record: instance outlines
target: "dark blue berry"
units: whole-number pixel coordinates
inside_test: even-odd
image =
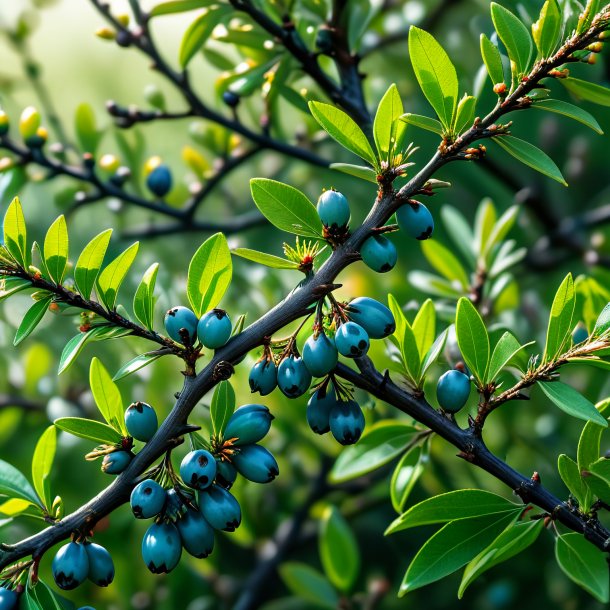
[[[183,459],[180,466],[180,474],[185,484],[194,489],[202,490],[211,485],[216,475],[216,462],[212,454],[205,450],[199,449],[188,453]]]
[[[240,100],[240,96],[236,93],[232,91],[228,90],[223,93],[222,98],[225,104],[226,104],[230,107],[234,108],[238,105]]]
[[[199,498],[200,509],[204,517],[213,528],[230,532],[234,531],[241,524],[241,510],[238,502],[232,494],[217,485],[213,485],[200,493]]]
[[[125,423],[128,433],[134,438],[143,442],[147,442],[153,437],[157,430],[158,426],[158,419],[155,411],[149,404],[142,402],[135,402],[129,406],[125,412]]]
[[[333,436],[341,445],[350,445],[356,443],[361,436],[365,426],[365,419],[361,408],[354,400],[347,401],[338,401],[336,405],[330,410],[330,429]]]
[[[61,547],[57,552],[52,563],[52,571],[54,579],[58,587],[65,590],[70,590],[75,588],[84,582],[88,575],[89,571],[89,562],[87,553],[83,545],[75,542],[70,542]]]
[[[142,543],[142,554],[145,564],[152,573],[168,573],[175,568],[180,559],[182,550],[182,543],[180,535],[176,526],[172,523],[155,523],[149,527],[144,536]]]
[[[175,488],[171,488],[166,492],[167,494],[166,503],[164,507],[163,516],[167,519],[175,521],[181,517],[187,511],[187,503],[194,504],[194,495],[181,488],[179,493]]]
[[[16,610],[18,606],[18,594],[13,590],[9,589],[5,587],[0,587],[0,610]]]
[[[155,481],[151,479],[147,479],[138,484],[132,491],[130,499],[131,508],[135,517],[145,519],[154,517],[162,511],[167,498],[167,494],[164,488]]]
[[[215,309],[204,314],[198,322],[197,331],[198,338],[204,346],[209,349],[217,349],[225,345],[231,336],[232,326],[230,319],[226,311],[219,309]]]
[[[362,326],[352,321],[341,324],[337,330],[335,336],[335,343],[338,350],[343,356],[354,358],[359,358],[366,354],[369,348],[369,338],[367,333]]]
[[[313,335],[308,338],[302,350],[302,359],[310,373],[315,377],[321,377],[327,374],[334,369],[338,361],[338,354],[337,349],[333,340],[328,338],[325,333],[320,332],[317,337]]]
[[[330,411],[337,403],[334,387],[328,386],[323,397],[320,390],[316,390],[311,396],[307,404],[306,415],[307,421],[312,431],[321,435],[330,431]]]
[[[373,235],[365,240],[360,249],[360,253],[363,261],[368,267],[377,272],[382,273],[390,271],[395,265],[397,261],[397,253],[396,248],[390,240],[382,235]]]
[[[590,337],[587,330],[584,326],[579,324],[574,330],[572,334],[573,343],[576,345],[585,341]]]
[[[170,169],[165,165],[161,164],[154,168],[147,177],[146,184],[150,191],[155,195],[159,197],[163,197],[168,194],[172,186],[172,177]]]
[[[253,444],[241,447],[239,452],[232,457],[233,462],[238,472],[248,480],[259,483],[267,483],[272,481],[275,477],[279,475],[279,467],[273,455],[265,448],[260,445]]]
[[[396,326],[394,317],[390,309],[381,303],[369,297],[360,297],[350,301],[347,313],[349,318],[364,328],[370,338],[377,339],[384,338],[394,333]]]
[[[125,470],[133,458],[133,454],[127,451],[117,450],[104,456],[101,468],[104,473],[114,475],[119,474]]]
[[[242,406],[233,413],[227,424],[223,434],[224,439],[235,439],[232,444],[239,446],[255,443],[261,440],[269,431],[271,422],[274,418],[267,407],[263,405],[251,404]]]
[[[199,321],[196,315],[189,309],[182,306],[178,306],[167,311],[164,321],[167,334],[170,338],[179,343],[192,345],[195,341],[197,333],[197,326]]]
[[[250,372],[249,377],[249,384],[252,392],[259,392],[263,396],[270,394],[274,390],[277,385],[277,368],[274,362],[269,359],[263,359],[255,363]]]
[[[454,413],[460,410],[466,403],[470,394],[471,386],[470,378],[459,370],[450,370],[445,373],[439,378],[436,390],[437,398],[439,404],[445,411]]]
[[[214,530],[199,510],[189,508],[186,512],[176,524],[182,540],[182,544],[185,550],[190,554],[198,558],[204,558],[208,556],[212,553],[214,545]]]
[[[223,488],[228,490],[231,488],[237,477],[237,471],[233,465],[225,460],[217,461],[217,473],[215,483]]]
[[[83,606],[85,607],[81,607],[77,610],[94,610],[96,609],[90,606]]]
[[[280,363],[278,369],[278,386],[284,395],[290,398],[295,398],[305,393],[310,386],[312,378],[302,358],[292,355],[283,359]]]
[[[339,192],[333,190],[329,190],[322,193],[318,200],[317,209],[320,219],[325,226],[331,228],[343,228],[348,225],[350,218],[350,209],[347,199]]]
[[[426,206],[420,203],[407,203],[400,207],[396,213],[397,222],[401,230],[418,240],[426,240],[432,235],[434,228],[434,221],[432,215]]]
[[[109,552],[103,546],[90,542],[84,544],[88,559],[89,564],[88,579],[95,584],[101,587],[106,587],[113,582],[115,573],[113,561]]]

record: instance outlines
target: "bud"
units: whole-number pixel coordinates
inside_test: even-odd
[[[600,42],[596,42],[594,43],[593,43],[587,47],[588,50],[594,53],[598,53],[602,51],[604,45]]]
[[[99,38],[106,40],[114,40],[116,36],[115,31],[107,27],[100,27],[95,31],[95,35]]]
[[[8,133],[9,127],[9,118],[5,111],[1,110],[0,111],[0,136],[2,136]]]
[[[128,27],[130,20],[130,18],[128,14],[120,14],[116,16],[116,20],[124,27]]]
[[[150,174],[155,168],[162,164],[162,160],[160,156],[153,156],[147,160],[144,166],[144,171],[146,175]]]
[[[19,130],[24,141],[35,136],[37,131],[40,126],[41,119],[40,114],[34,107],[30,106],[23,110],[19,123]]]
[[[64,507],[62,498],[60,496],[56,496],[53,502],[51,509],[51,515],[57,519],[61,519],[64,515]]]
[[[507,88],[506,84],[504,83],[496,83],[493,88],[494,93],[495,93],[500,96],[504,96],[506,94]]]
[[[48,138],[48,130],[44,127],[39,127],[34,135],[27,138],[25,138],[25,144],[30,148],[39,148],[43,146],[47,142]]]
[[[149,104],[153,107],[163,111],[166,107],[165,100],[163,93],[159,90],[157,86],[153,84],[146,85],[144,92],[144,97]]]
[[[106,172],[110,173],[114,173],[118,169],[120,165],[120,161],[115,155],[111,154],[104,154],[99,160],[98,164],[100,168]]]
[[[591,53],[588,57],[586,61],[589,65],[594,65],[597,61],[597,55]]]

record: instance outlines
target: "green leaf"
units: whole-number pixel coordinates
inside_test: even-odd
[[[81,153],[89,153],[95,155],[97,149],[103,133],[97,130],[95,114],[90,104],[83,102],[77,108],[75,113],[74,122],[76,136],[78,141]]]
[[[436,362],[444,348],[448,333],[448,329],[445,329],[436,339],[426,354],[423,359],[420,370],[420,382],[417,386],[421,389],[423,381],[430,367]]]
[[[610,461],[604,457],[597,460],[580,472],[587,487],[591,489],[596,496],[606,502],[610,501]]]
[[[558,456],[558,471],[562,480],[570,492],[576,499],[582,510],[589,510],[590,501],[591,494],[581,476],[577,463],[564,453]]]
[[[350,175],[377,185],[377,172],[370,167],[344,163],[331,163],[329,167],[331,169]]]
[[[608,565],[606,559],[606,555],[599,550],[584,538],[581,534],[569,533],[556,537],[555,556],[560,567],[569,578],[588,592],[605,605],[610,599],[608,572]]]
[[[460,100],[457,106],[456,116],[454,124],[453,131],[457,134],[461,133],[471,126],[474,120],[477,100],[474,96],[464,95]]]
[[[473,249],[479,258],[485,260],[485,252],[487,252],[489,241],[497,222],[497,215],[495,207],[491,199],[485,197],[478,206],[475,218],[474,235]]]
[[[531,108],[548,111],[566,116],[575,120],[589,127],[600,135],[604,133],[597,120],[590,113],[578,106],[561,100],[549,99],[543,99],[532,103]]]
[[[555,295],[551,309],[547,332],[546,343],[543,358],[543,362],[551,362],[561,355],[571,339],[571,333],[573,326],[573,320],[576,301],[573,278],[570,272],[564,279],[557,291]]]
[[[491,358],[488,372],[486,376],[486,383],[494,381],[499,374],[521,350],[534,342],[524,345],[520,345],[516,338],[509,332],[505,332],[495,345]]]
[[[147,329],[152,330],[154,325],[154,311],[156,303],[154,292],[159,265],[158,263],[153,263],[144,274],[140,284],[134,296],[133,309],[136,317]]]
[[[31,282],[28,280],[11,277],[2,277],[0,280],[0,301],[27,288],[31,287]]]
[[[100,412],[111,427],[124,436],[128,436],[124,421],[123,401],[119,390],[101,361],[94,357],[91,362],[89,378],[91,390],[96,404]]]
[[[357,444],[346,447],[339,456],[332,469],[329,477],[332,483],[340,483],[356,478],[383,466],[402,453],[417,437],[421,432],[409,425],[390,421],[380,421],[375,424],[365,433]]]
[[[600,454],[601,437],[605,427],[599,425],[595,422],[589,421],[584,426],[579,439],[577,453],[578,470],[581,472],[588,469],[591,464],[599,459]],[[602,416],[607,418],[610,413],[610,400],[607,399],[597,404],[596,407]]]
[[[211,35],[214,29],[226,15],[230,14],[234,10],[229,5],[213,5],[205,9],[188,27],[181,41],[179,53],[179,62],[182,68],[186,68],[188,64],[207,41]]]
[[[462,292],[458,290],[448,281],[436,275],[420,271],[410,271],[408,275],[409,282],[416,288],[429,294],[452,299],[461,298]]]
[[[271,268],[282,269],[299,269],[299,264],[293,261],[247,248],[236,248],[230,252],[235,255]]]
[[[40,507],[40,499],[38,498],[34,489],[24,475],[12,465],[0,459],[0,495],[4,495],[13,498],[18,498],[29,501]]]
[[[20,325],[17,330],[13,343],[14,347],[18,345],[30,335],[35,330],[36,326],[40,323],[48,309],[48,308],[54,297],[53,295],[47,295],[30,307],[26,313]]]
[[[593,404],[581,394],[568,385],[561,382],[556,381],[554,382],[537,382],[544,393],[555,405],[568,414],[574,417],[588,421],[592,421],[604,427],[608,427],[608,422],[599,412]]]
[[[100,274],[97,283],[98,291],[100,299],[108,310],[114,310],[119,289],[125,277],[134,261],[138,251],[139,243],[135,242],[110,263],[104,269]]]
[[[236,404],[236,399],[234,390],[231,384],[227,381],[221,381],[216,387],[212,399],[210,409],[210,415],[214,436],[221,439],[227,424],[235,410]]]
[[[514,63],[515,67],[513,71],[515,77],[519,77],[528,71],[531,59],[534,53],[534,45],[530,34],[526,26],[510,11],[504,7],[492,1],[491,6],[491,14],[493,23],[496,30],[507,51],[510,60]]]
[[[63,279],[68,258],[68,251],[69,243],[68,232],[65,218],[62,214],[56,220],[49,229],[46,235],[44,243],[44,261],[51,277],[57,284],[61,284]]]
[[[441,523],[509,512],[522,508],[496,494],[482,490],[474,489],[463,489],[441,494],[427,499],[412,507],[392,522],[385,533],[387,535],[413,527],[431,524]]]
[[[221,233],[217,233],[208,238],[195,253],[189,265],[187,284],[187,294],[189,302],[193,310],[198,317],[217,306],[224,295],[231,281],[232,275],[232,266],[231,255],[225,236]]]
[[[325,573],[333,585],[343,592],[348,593],[352,588],[360,570],[360,552],[354,535],[350,527],[336,507],[328,506],[324,512],[320,521],[319,542],[319,553]]]
[[[480,51],[488,73],[493,84],[504,83],[504,70],[500,53],[498,47],[491,42],[485,34],[481,34],[480,39]]]
[[[577,97],[583,100],[604,106],[610,106],[610,89],[594,83],[571,77],[557,80],[569,91]]]
[[[122,366],[113,377],[113,381],[117,381],[126,377],[151,364],[162,356],[154,352],[139,355]]]
[[[309,106],[310,112],[315,119],[327,133],[341,145],[363,159],[368,162],[376,169],[378,165],[376,156],[365,134],[355,121],[346,113],[332,105],[314,101],[310,101]]]
[[[396,142],[396,129],[397,121],[404,112],[402,102],[396,85],[392,84],[384,95],[379,104],[374,121],[374,125],[373,129],[375,141],[380,160],[389,161],[394,151],[394,147]]]
[[[558,45],[562,27],[562,14],[557,0],[547,0],[544,4],[541,10],[538,21],[532,24],[532,33],[536,45],[542,58],[549,58]]]
[[[443,126],[439,120],[420,115],[409,113],[401,115],[400,120],[406,123],[437,134],[437,135],[442,136],[443,132]]]
[[[513,136],[503,135],[504,136],[491,138],[491,139],[512,156],[524,164],[541,173],[566,186],[568,185],[557,166],[552,159],[541,150],[530,143]]]
[[[440,211],[441,217],[445,228],[455,245],[468,262],[473,266],[477,263],[473,254],[474,234],[469,223],[461,212],[452,206],[444,205]]]
[[[279,568],[279,572],[282,579],[290,591],[304,600],[313,604],[318,604],[323,607],[332,610],[336,609],[340,597],[326,578],[316,570],[306,564],[297,562],[284,562]]]
[[[431,34],[412,25],[409,31],[409,52],[415,75],[425,96],[437,114],[440,121],[447,130],[451,128],[457,105],[459,89],[457,74],[453,64],[444,50]]]
[[[466,271],[461,263],[449,249],[444,246],[437,240],[426,240],[421,242],[422,252],[432,267],[452,283],[457,282],[464,291],[468,290],[469,286],[469,280]]]
[[[402,513],[412,490],[422,473],[429,458],[429,454],[428,443],[422,445],[416,445],[406,452],[400,460],[393,473],[390,486],[391,498],[392,504],[397,513]]]
[[[495,247],[502,242],[514,225],[518,216],[520,210],[520,206],[515,205],[510,207],[496,220],[494,211],[494,222],[483,247],[482,255],[488,260],[494,252]]]
[[[73,435],[99,443],[110,444],[116,444],[120,443],[122,439],[122,435],[113,428],[108,425],[98,421],[74,417],[60,418],[54,421],[54,425],[60,429]]]
[[[163,2],[158,4],[152,8],[149,14],[151,18],[153,17],[184,12],[207,7],[214,3],[214,0],[171,0],[173,1]]]
[[[27,245],[27,231],[22,207],[19,198],[15,197],[9,206],[5,215],[3,224],[4,238],[4,246],[20,266],[27,269],[29,265],[29,253]]]
[[[592,335],[596,337],[602,335],[610,330],[610,302],[604,308],[600,314],[597,319],[593,330]]]
[[[417,344],[417,349],[421,359],[425,355],[434,343],[436,334],[436,312],[434,303],[431,299],[427,299],[420,308],[413,322],[412,327],[414,337]]]
[[[485,381],[490,358],[490,345],[488,333],[484,323],[479,313],[469,299],[463,297],[458,301],[456,315],[456,336],[459,347],[466,364],[481,386]]]
[[[299,190],[286,184],[265,178],[255,178],[250,181],[251,192],[254,202],[264,216],[275,226],[283,231],[307,237],[322,238],[322,224],[315,207],[309,199]]]
[[[56,450],[57,443],[55,426],[50,425],[41,436],[36,446],[32,459],[32,480],[36,491],[46,508],[49,509],[53,501],[50,489],[50,482],[49,478]]]
[[[62,373],[70,367],[85,346],[89,341],[94,340],[102,335],[108,330],[108,326],[104,325],[94,327],[90,330],[84,333],[81,332],[68,341],[63,350],[60,359],[58,371],[58,375]]]
[[[76,285],[80,293],[85,299],[89,299],[99,273],[110,239],[112,233],[112,229],[108,229],[95,237],[89,242],[80,255],[77,261],[74,272],[74,277]]]

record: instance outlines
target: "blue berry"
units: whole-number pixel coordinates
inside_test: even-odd
[[[83,606],[85,607],[81,607],[77,610],[94,610],[96,609],[90,606]]]
[[[316,390],[311,396],[307,404],[306,415],[307,421],[312,431],[321,435],[330,431],[330,411],[337,403],[334,387],[328,386],[324,396],[321,395],[321,390]]]
[[[4,587],[0,587],[0,610],[15,610],[18,606],[18,594],[14,590]]]
[[[470,378],[459,370],[450,370],[445,373],[439,378],[436,390],[437,399],[441,407],[446,411],[452,413],[458,412],[466,403],[470,394],[471,386]]]
[[[308,338],[302,350],[302,359],[310,373],[315,377],[321,377],[327,374],[334,369],[338,361],[338,353],[334,341],[328,338],[324,332],[320,332],[317,337],[313,335]]]
[[[396,248],[390,240],[382,235],[373,235],[365,240],[360,249],[360,253],[363,261],[368,267],[377,272],[382,273],[390,271],[395,265],[397,261],[397,253]]]
[[[325,226],[331,228],[343,228],[348,225],[350,218],[350,209],[347,199],[340,193],[334,190],[330,190],[322,193],[318,200],[317,209],[320,219]]]
[[[219,309],[214,309],[203,315],[199,321],[197,327],[197,334],[199,339],[204,346],[209,349],[217,349],[225,345],[231,336],[232,326],[230,319],[226,311]]]
[[[279,475],[279,467],[273,455],[265,448],[260,445],[253,444],[241,447],[239,452],[232,457],[233,462],[238,472],[248,480],[259,483],[267,483],[272,481],[275,477]]]
[[[204,558],[208,556],[212,553],[214,545],[214,530],[199,510],[189,509],[176,524],[182,540],[182,545],[187,552],[197,558]]]
[[[241,510],[238,502],[232,494],[217,485],[213,485],[199,494],[199,502],[201,512],[210,525],[215,529],[232,532],[241,524]]]
[[[146,184],[150,191],[155,195],[159,197],[163,197],[168,194],[172,186],[172,177],[170,169],[165,165],[161,164],[154,168],[147,177]]]
[[[216,475],[216,462],[212,454],[205,450],[199,449],[188,453],[183,459],[180,466],[180,474],[185,484],[194,489],[202,490],[211,485]]]
[[[226,104],[230,107],[234,108],[238,105],[240,100],[240,96],[236,93],[232,91],[228,90],[223,93],[222,98],[225,104]]]
[[[358,324],[352,321],[341,324],[337,330],[335,336],[335,343],[339,352],[344,356],[352,358],[357,358],[361,357],[367,353],[370,344],[368,335],[364,328]]]
[[[312,378],[302,358],[292,355],[283,359],[280,363],[278,369],[278,386],[284,395],[290,398],[295,398],[300,396],[306,392],[310,385]]]
[[[197,333],[197,326],[199,321],[196,315],[189,309],[182,306],[178,306],[167,311],[164,320],[166,331],[170,338],[179,343],[192,345],[195,341]]]
[[[255,443],[261,440],[269,431],[271,422],[274,418],[267,407],[263,405],[252,404],[242,406],[233,413],[227,424],[223,434],[224,439],[238,439],[233,441],[233,445],[240,446]]]
[[[144,536],[142,543],[142,554],[145,564],[152,573],[168,573],[175,568],[180,559],[182,551],[182,544],[180,535],[175,525],[171,523],[155,523],[149,527]]]
[[[89,571],[89,562],[87,553],[83,545],[75,542],[71,542],[62,546],[57,552],[52,562],[52,571],[54,579],[58,587],[65,590],[70,590],[77,587],[84,582],[88,575]]]
[[[237,471],[233,465],[226,461],[222,460],[217,462],[217,473],[215,483],[221,487],[227,490],[231,488],[237,477]]]
[[[252,392],[259,392],[263,396],[270,394],[274,390],[277,385],[277,368],[274,362],[269,359],[263,359],[255,363],[252,368],[249,375],[249,384]]]
[[[341,445],[350,445],[356,443],[361,436],[365,426],[365,419],[361,408],[354,400],[347,401],[338,401],[336,405],[330,410],[330,429],[333,436]]]
[[[102,546],[94,543],[88,542],[84,546],[88,559],[89,564],[88,579],[95,584],[101,587],[106,587],[113,582],[115,573],[113,561],[109,552]]]
[[[146,519],[154,517],[162,511],[167,498],[167,494],[164,488],[155,481],[151,479],[146,479],[137,485],[132,491],[130,499],[131,508],[135,518]]]
[[[572,338],[575,345],[583,342],[587,340],[589,336],[587,329],[583,325],[579,324],[572,333]]]
[[[397,210],[396,215],[397,222],[401,230],[418,240],[426,240],[432,235],[434,228],[434,221],[432,215],[426,206],[420,203],[408,203],[403,205]]]
[[[104,456],[102,463],[101,470],[105,473],[114,475],[119,474],[125,470],[133,458],[133,454],[127,451],[117,450]]]
[[[135,402],[128,407],[124,417],[127,430],[132,437],[143,442],[147,442],[153,437],[157,430],[158,426],[158,420],[155,410],[149,404],[142,402]]]
[[[181,488],[179,493],[176,488],[170,488],[167,492],[167,498],[163,513],[164,518],[175,521],[181,517],[187,511],[187,503],[194,503],[194,498],[192,494]]]
[[[347,313],[349,318],[364,328],[370,338],[377,339],[382,339],[394,333],[396,326],[394,317],[390,309],[381,303],[369,297],[360,297],[350,301]]]

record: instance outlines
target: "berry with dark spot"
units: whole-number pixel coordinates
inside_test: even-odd
[[[202,490],[211,485],[216,475],[216,461],[211,453],[203,449],[199,449],[194,451],[189,452],[183,459],[180,466],[180,475],[186,485],[194,489]]]
[[[88,575],[89,571],[89,561],[87,553],[83,545],[75,542],[71,542],[62,546],[57,552],[52,562],[52,571],[54,579],[58,587],[65,590],[71,590],[77,587],[84,582]]]
[[[171,488],[167,490],[167,497],[163,512],[163,517],[167,520],[176,521],[186,512],[189,505],[194,503],[194,496],[191,492],[184,489]]]
[[[434,228],[434,221],[432,215],[426,206],[420,203],[415,202],[405,204],[398,209],[396,213],[397,222],[401,230],[418,240],[425,240],[432,236]]]
[[[176,525],[181,536],[183,548],[191,555],[198,558],[204,558],[208,556],[212,553],[214,545],[214,530],[199,510],[189,508]]]
[[[137,485],[132,491],[130,499],[131,508],[135,517],[141,519],[146,519],[154,517],[162,511],[167,498],[167,493],[165,489],[155,481],[151,479],[146,479]]]
[[[226,311],[219,309],[213,309],[202,316],[197,325],[197,335],[202,344],[209,349],[217,349],[225,345],[231,336],[232,326],[230,319]]]
[[[95,584],[101,587],[106,587],[113,582],[115,573],[114,563],[110,554],[103,546],[94,543],[86,542],[84,546],[88,559],[89,564],[88,579]]]
[[[382,273],[390,271],[395,265],[397,261],[397,253],[396,248],[390,240],[382,235],[373,235],[365,240],[360,249],[360,253],[363,261],[368,267],[377,272]]]
[[[361,357],[367,353],[370,344],[368,335],[364,328],[355,322],[350,321],[342,324],[337,330],[335,336],[335,343],[339,352],[345,357],[356,358]]]
[[[365,421],[363,413],[358,403],[352,400],[346,401],[338,401],[336,405],[331,409],[329,421],[332,435],[341,445],[350,445],[356,443],[360,438],[365,426]]]
[[[237,471],[233,465],[233,464],[223,460],[217,460],[217,471],[215,483],[221,487],[227,490],[231,488],[237,477]]]
[[[360,297],[350,301],[347,313],[349,318],[364,328],[370,338],[377,339],[382,339],[394,333],[396,326],[394,317],[390,309],[381,303],[369,297]]]
[[[301,357],[290,355],[281,361],[278,368],[278,386],[284,395],[290,398],[297,398],[306,392],[311,383],[312,377]]]
[[[337,191],[333,190],[329,190],[323,192],[319,198],[317,204],[317,208],[318,214],[324,226],[332,230],[343,229],[348,225],[350,218],[350,210],[348,202],[344,195]]]
[[[307,421],[311,429],[314,433],[322,435],[330,431],[330,411],[337,403],[334,387],[328,386],[324,395],[322,395],[321,390],[316,390],[311,396],[307,404],[306,415]]]
[[[215,529],[232,532],[241,524],[241,510],[238,501],[231,493],[217,485],[213,485],[199,494],[199,503],[201,512],[210,525]]]
[[[157,430],[158,426],[158,420],[155,410],[149,404],[142,402],[135,402],[128,407],[124,417],[127,430],[132,437],[143,442],[147,442],[153,437]]]
[[[443,410],[452,413],[458,412],[466,403],[470,394],[471,388],[470,378],[465,374],[457,370],[450,370],[443,374],[439,379],[437,384],[436,393],[438,402]]]
[[[238,453],[235,454],[232,459],[237,471],[248,480],[259,483],[267,483],[273,481],[279,474],[279,467],[273,455],[265,448],[260,445],[254,444],[241,447]]]
[[[233,444],[237,446],[241,446],[258,442],[269,432],[271,422],[274,418],[267,407],[263,405],[253,404],[242,406],[232,414],[225,428],[223,435],[224,439],[234,439]]]
[[[101,467],[101,469],[104,473],[116,475],[119,474],[125,470],[133,458],[133,454],[129,451],[117,450],[104,456]]]
[[[142,543],[142,554],[145,564],[151,572],[156,574],[163,573],[168,573],[176,567],[180,559],[182,551],[182,543],[180,535],[176,526],[172,523],[165,523],[152,524],[145,533]]]
[[[277,386],[277,368],[272,359],[263,359],[255,363],[252,368],[249,375],[249,383],[251,392],[259,392],[263,396],[270,394]]]
[[[190,345],[194,344],[197,334],[197,326],[199,321],[194,312],[187,308],[182,306],[177,306],[167,311],[164,320],[166,331],[170,338],[179,343],[185,344],[185,340]]]

